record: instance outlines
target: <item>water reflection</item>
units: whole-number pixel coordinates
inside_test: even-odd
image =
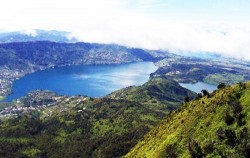
[[[30,74],[14,82],[13,87],[13,94],[7,97],[6,101],[11,101],[12,99],[16,99],[23,96],[29,92],[33,90],[40,89],[47,89],[65,95],[87,95],[93,97],[99,97],[104,96],[114,91],[128,86],[135,85],[140,85],[148,81],[150,73],[156,71],[157,67],[151,62],[140,62],[136,63],[133,63],[117,65],[97,65],[73,66],[50,69]]]

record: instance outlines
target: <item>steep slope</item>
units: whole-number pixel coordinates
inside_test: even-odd
[[[159,125],[148,133],[125,157],[148,157],[152,158],[163,157],[210,157],[250,157],[250,83],[246,84],[239,84],[234,86],[223,88],[212,94],[190,102],[183,105],[177,110],[168,115],[165,119],[161,121]]]
[[[138,102],[151,109],[156,110],[165,111],[169,111],[177,108],[179,104],[183,101],[186,96],[188,96],[192,99],[195,95],[196,94],[186,89],[181,87],[176,81],[171,80],[164,76],[158,76],[160,77],[155,77],[150,79],[148,82],[141,86],[133,86],[116,91],[107,96],[108,97],[114,99],[124,99],[132,101]]]
[[[6,157],[23,157],[27,156],[32,157],[65,157],[120,157],[125,154],[151,129],[165,116],[169,109],[160,110],[152,103],[151,105],[151,100],[155,100],[162,106],[169,106],[169,97],[163,95],[165,92],[177,100],[172,101],[175,105],[180,104],[185,96],[193,93],[181,87],[176,83],[165,78],[152,78],[146,85],[140,87],[136,93],[133,91],[127,91],[126,94],[135,98],[122,99],[117,97],[114,99],[109,98],[95,99],[83,96],[68,97],[66,96],[59,96],[54,93],[47,91],[35,91],[20,99],[16,102],[0,105],[0,132],[0,155]],[[143,95],[137,92],[141,91]],[[145,102],[141,102],[143,98]],[[7,117],[15,117],[10,119]]]
[[[156,125],[159,120],[163,118],[164,114],[145,108],[141,104],[124,100],[100,99],[95,100],[78,97],[68,99],[64,102],[53,106],[20,115],[16,118],[2,121],[0,125],[0,155],[4,157],[63,157],[116,157],[126,154],[137,142],[151,128]]]

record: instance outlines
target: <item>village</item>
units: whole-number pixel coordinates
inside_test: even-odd
[[[37,111],[43,110],[49,107],[55,106],[61,104],[69,104],[71,100],[74,100],[74,104],[75,106],[88,99],[89,99],[89,97],[83,96],[63,96],[47,90],[37,90],[32,92],[31,92],[26,96],[9,103],[4,103],[2,104],[3,108],[0,108],[0,118],[3,118],[16,117],[25,113],[32,112],[30,111],[39,110]]]
[[[23,76],[24,76],[25,72],[23,72],[13,69],[15,70],[12,70],[4,66],[2,67],[0,67],[0,99],[5,97],[11,93],[12,85],[14,81],[15,80]]]

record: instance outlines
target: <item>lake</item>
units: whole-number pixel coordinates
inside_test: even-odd
[[[106,95],[116,90],[127,87],[133,85],[141,85],[148,81],[150,73],[152,73],[158,69],[152,62],[136,62],[138,63],[133,63],[114,65],[91,65],[71,66],[49,69],[42,71],[40,71],[27,75],[13,82],[13,94],[9,95],[4,101],[9,101],[25,96],[28,92],[39,89],[44,90],[48,90],[56,92],[62,95],[85,95],[93,97],[101,97]]]
[[[181,86],[192,91],[197,93],[201,93],[201,90],[205,89],[209,91],[210,92],[212,92],[217,89],[217,86],[202,82],[198,82],[194,84],[190,83],[179,83]]]

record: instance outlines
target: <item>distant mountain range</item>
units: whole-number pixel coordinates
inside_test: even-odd
[[[70,32],[61,31],[51,30],[49,31],[36,29],[35,30],[23,31],[10,32],[0,33],[0,43],[5,43],[20,42],[39,41],[50,41],[64,43],[77,42],[77,39],[72,37],[70,37]]]
[[[0,81],[1,79],[0,88],[0,98],[7,95],[11,92],[11,88],[12,82],[16,79],[21,77],[25,75],[39,70],[43,70],[49,68],[72,65],[100,64],[118,64],[131,62],[146,61],[156,61],[168,57],[172,57],[177,56],[166,51],[156,50],[147,50],[136,48],[130,48],[113,44],[106,44],[86,43],[82,42],[76,43],[62,43],[47,41],[30,41],[28,42],[18,42],[6,43],[0,44]]]
[[[0,103],[0,157],[101,157],[105,158],[125,156],[131,158],[137,157],[160,158],[192,157],[196,158],[203,157],[250,157],[250,83],[242,83],[250,79],[250,63],[246,61],[220,58],[202,59],[195,57],[185,57],[160,50],[148,50],[137,48],[130,48],[113,44],[102,44],[78,42],[74,43],[74,39],[68,39],[68,33],[64,32],[36,30],[28,33],[6,33],[0,35],[0,93],[0,100],[10,93],[13,81],[29,73],[49,68],[72,65],[97,64],[115,64],[144,61],[152,61],[160,68],[150,75],[150,80],[141,86],[131,86],[114,92],[103,98],[93,98],[85,96],[64,96],[48,91],[33,91],[26,96],[8,103]],[[177,82],[196,82],[202,81],[214,84],[221,83],[218,90],[212,93],[203,90],[202,93],[196,94],[180,86]],[[232,86],[226,84],[238,83]]]

